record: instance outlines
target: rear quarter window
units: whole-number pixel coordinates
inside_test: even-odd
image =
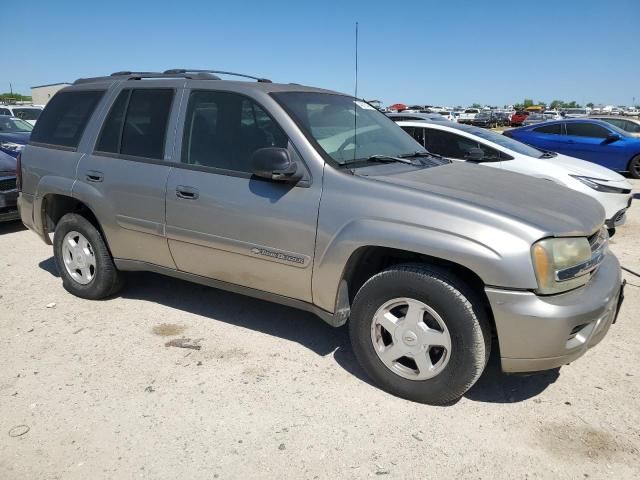
[[[105,92],[103,89],[99,91],[81,91],[61,92],[55,95],[41,114],[31,135],[30,142],[73,148],[77,148],[85,128],[95,109]]]

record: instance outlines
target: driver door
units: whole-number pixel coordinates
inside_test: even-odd
[[[176,163],[169,176],[166,193],[166,230],[171,252],[178,270],[246,287],[311,302],[311,274],[322,179],[314,181],[287,135],[263,107],[250,98],[238,93],[207,90],[191,90],[186,106],[180,163]],[[304,171],[304,178],[295,185],[252,177],[251,154],[257,149],[271,146],[288,148],[290,155]]]

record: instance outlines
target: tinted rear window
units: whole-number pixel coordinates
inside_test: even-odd
[[[106,91],[84,91],[62,92],[55,95],[40,116],[31,136],[31,141],[53,145],[76,148],[81,138],[88,121],[105,92]]]
[[[541,126],[534,129],[535,132],[547,134],[555,134],[559,135],[562,133],[561,130],[561,124],[557,123],[558,124],[553,124]]]
[[[166,131],[174,93],[172,89],[128,89],[122,91],[114,103],[105,121],[96,147],[97,151],[113,153],[147,158],[162,159],[164,154]]]

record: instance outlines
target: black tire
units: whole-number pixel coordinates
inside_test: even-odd
[[[632,178],[636,179],[640,179],[640,155],[635,155],[637,156],[633,157],[629,163],[628,168],[629,173]]]
[[[69,292],[78,297],[87,299],[98,300],[112,295],[122,288],[124,281],[123,273],[117,270],[110,253],[99,230],[94,227],[89,221],[80,214],[71,213],[63,216],[56,226],[53,243],[54,251],[54,256],[58,270],[62,279],[64,288]],[[64,264],[62,252],[62,243],[66,234],[72,231],[80,233],[89,241],[96,260],[95,273],[91,281],[87,284],[82,284],[72,278]]]
[[[481,299],[461,281],[444,269],[420,264],[404,264],[387,269],[369,279],[358,292],[352,306],[349,327],[351,342],[357,359],[371,379],[387,392],[413,401],[435,405],[447,405],[460,398],[479,378],[488,362],[491,346],[491,332],[486,314],[480,305]],[[371,337],[371,325],[375,313],[385,302],[402,297],[411,298],[422,302],[435,310],[445,323],[451,338],[451,354],[445,368],[435,377],[424,380],[410,380],[395,373],[384,364],[376,352]]]

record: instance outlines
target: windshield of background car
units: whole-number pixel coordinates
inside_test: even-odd
[[[468,109],[463,112],[469,114],[474,113],[478,113],[478,110],[476,109]]]
[[[491,117],[491,113],[489,112],[480,112],[478,115],[479,118],[489,118]]]
[[[42,111],[41,109],[31,108],[13,108],[14,116],[15,116],[21,119],[26,120],[37,120],[40,115]]]
[[[25,121],[18,118],[5,116],[0,116],[0,133],[8,133],[31,132],[34,127]]]
[[[496,132],[489,130],[473,127],[461,126],[453,127],[467,132],[505,148],[522,155],[524,155],[536,158],[541,158],[543,154],[542,151]]]
[[[391,120],[373,107],[366,103],[345,95],[311,92],[285,92],[271,94],[287,110],[298,125],[327,156],[342,165],[365,160],[374,155],[393,156],[408,155],[425,149]]]

